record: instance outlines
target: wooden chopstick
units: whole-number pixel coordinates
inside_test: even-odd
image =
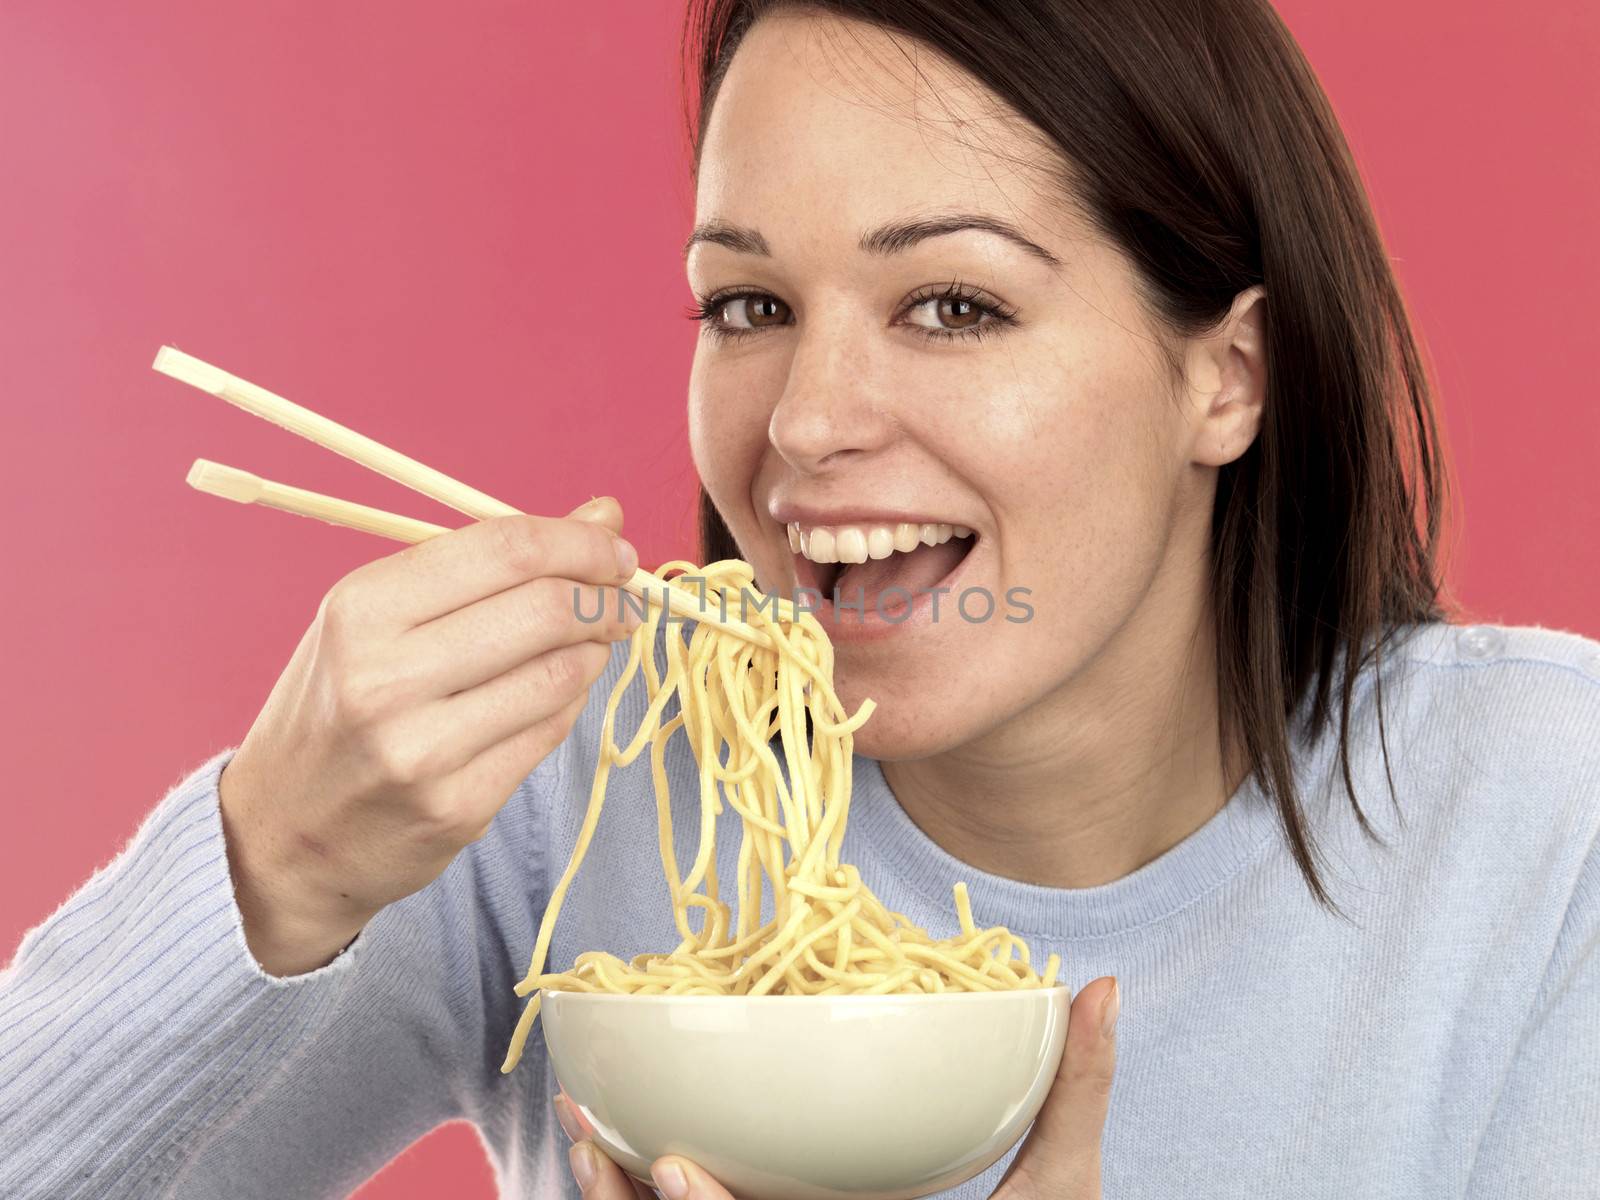
[[[245,504],[256,504],[412,544],[452,531],[446,527],[265,479],[252,473],[205,459],[196,459],[185,480],[197,490]]]
[[[478,520],[515,514],[521,511],[336,422],[170,346],[162,346],[152,364],[155,370],[220,398]],[[199,459],[187,477],[193,487],[247,503],[256,503],[405,541],[414,540],[405,534],[449,529],[278,483]],[[702,602],[658,577],[640,567],[623,587],[650,603],[661,604],[664,595],[668,610],[688,621],[710,621],[761,647],[771,646],[766,634]]]
[[[317,413],[168,345],[159,349],[153,364],[154,369],[232,404],[476,519],[516,514],[519,510]]]

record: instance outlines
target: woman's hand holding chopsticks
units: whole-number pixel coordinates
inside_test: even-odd
[[[219,791],[229,859],[250,950],[269,974],[290,975],[312,970],[335,957],[379,910],[435,879],[464,846],[480,837],[521,781],[569,732],[615,643],[640,624],[618,589],[637,567],[637,554],[620,536],[622,514],[616,501],[602,497],[562,519],[520,515],[491,518],[422,542],[357,568],[331,588],[248,734],[222,774]]]

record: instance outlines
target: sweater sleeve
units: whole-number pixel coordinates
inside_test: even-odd
[[[1542,1200],[1591,1200],[1600,1194],[1600,841],[1592,845],[1576,885],[1544,979],[1533,1002],[1521,1042],[1476,1156],[1466,1200],[1515,1197]],[[1594,803],[1600,809],[1599,790]]]
[[[431,885],[378,913],[342,954],[318,970],[287,978],[268,975],[249,953],[233,892],[218,805],[218,780],[233,752],[230,748],[193,771],[166,795],[122,852],[25,938],[0,980],[0,1195],[11,1197],[183,1196],[192,1197],[344,1196],[422,1133],[470,1111],[489,1054],[476,925],[482,899],[471,854],[464,852]]]

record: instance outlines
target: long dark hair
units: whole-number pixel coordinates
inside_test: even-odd
[[[1134,265],[1150,311],[1180,338],[1213,328],[1243,289],[1264,284],[1268,397],[1258,437],[1243,455],[1219,470],[1212,526],[1219,711],[1225,750],[1237,745],[1276,804],[1291,853],[1315,898],[1334,911],[1300,805],[1291,759],[1292,719],[1310,687],[1309,730],[1320,733],[1332,719],[1332,680],[1339,674],[1340,754],[1346,791],[1362,829],[1377,838],[1354,793],[1348,727],[1355,677],[1370,658],[1378,667],[1400,625],[1445,620],[1437,561],[1446,478],[1427,373],[1356,167],[1329,103],[1293,38],[1264,0],[807,0],[800,6],[862,21],[923,42],[974,76],[1052,140],[1063,158],[1062,186]],[[717,89],[744,34],[760,16],[795,0],[689,0],[684,36],[684,92],[694,172]],[[702,562],[739,556],[733,538],[702,486],[699,503]],[[1379,684],[1379,733],[1388,772]]]

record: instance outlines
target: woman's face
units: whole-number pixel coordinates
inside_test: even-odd
[[[792,11],[760,19],[735,54],[704,133],[695,228],[687,259],[689,285],[706,308],[690,382],[691,447],[702,479],[764,590],[789,597],[807,585],[862,607],[818,610],[835,643],[836,685],[848,711],[870,696],[880,707],[855,738],[858,750],[882,759],[921,757],[978,739],[1050,693],[1070,687],[1167,584],[1177,554],[1192,580],[1204,577],[1204,547],[1171,544],[1184,507],[1210,512],[1191,457],[1195,422],[1172,379],[1126,262],[1071,214],[1047,168],[1046,150],[973,79],[924,50],[911,63],[885,33],[865,24]],[[1032,246],[979,227],[922,236],[948,218],[1003,224]],[[813,558],[893,552],[843,570],[791,550],[796,531]],[[941,525],[972,531],[938,544]]]

